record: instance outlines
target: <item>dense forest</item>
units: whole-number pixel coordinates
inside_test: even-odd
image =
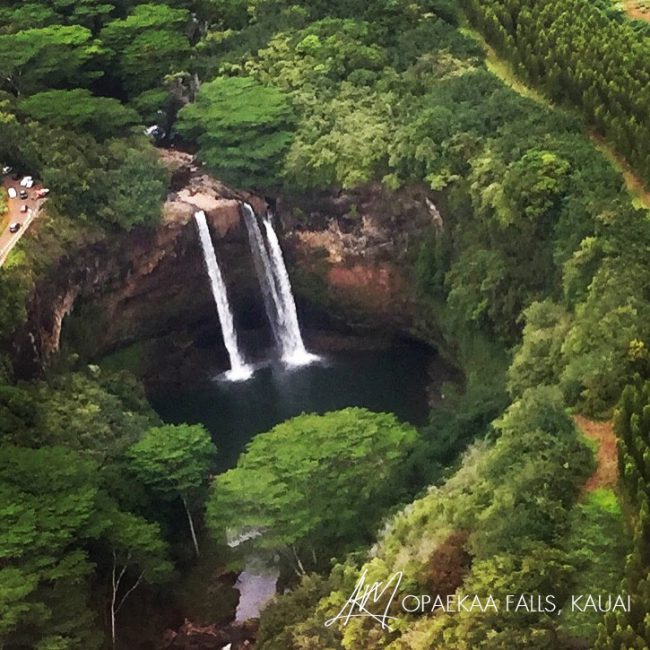
[[[496,49],[516,65],[518,71],[533,84],[542,86],[554,100],[577,106],[587,122],[596,126],[632,163],[647,182],[650,178],[650,163],[648,159],[648,126],[650,48],[646,23],[639,22],[640,29],[630,20],[617,20],[607,3],[566,0],[562,2],[462,2],[471,19],[486,36]]]
[[[184,0],[150,3],[122,0],[37,0],[0,3],[0,164],[39,178],[50,190],[46,220],[21,240],[0,271],[0,648],[49,650],[146,647],[163,636],[158,611],[214,605],[208,593],[190,594],[189,573],[203,562],[234,563],[225,541],[233,531],[265,530],[247,541],[250,548],[281,557],[283,592],[262,613],[256,647],[264,649],[646,648],[650,642],[650,264],[650,210],[633,201],[620,172],[588,137],[593,129],[650,184],[650,39],[647,28],[601,2],[570,0],[545,2],[448,0]],[[158,228],[170,179],[156,148],[171,146],[196,153],[204,168],[232,187],[275,198],[352,190],[376,184],[388,192],[421,186],[442,205],[443,225],[418,233],[416,248],[402,260],[417,299],[418,330],[443,345],[463,376],[419,428],[361,408],[297,417],[255,437],[232,470],[213,476],[217,447],[202,425],[165,425],[148,403],[141,383],[131,374],[58,358],[37,378],[20,377],[14,366],[12,336],[25,320],[27,301],[36,284],[71,250],[133,230]],[[414,615],[397,610],[390,633],[361,617],[342,627],[324,624],[341,609],[363,571],[377,581],[403,570],[403,593],[555,594],[562,608],[572,594],[625,593],[634,605],[629,612],[475,612]],[[586,488],[597,467],[597,450],[578,425],[579,417],[615,423],[620,483]],[[494,74],[480,33],[522,81],[510,84]]]

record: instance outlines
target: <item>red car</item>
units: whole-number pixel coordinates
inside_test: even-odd
[[[44,189],[39,190],[37,194],[37,198],[42,199],[40,198],[44,198],[49,194],[50,190],[47,188],[42,188]]]

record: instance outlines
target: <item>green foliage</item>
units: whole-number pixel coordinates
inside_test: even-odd
[[[415,649],[477,647],[538,648],[557,649],[556,616],[537,612],[505,611],[438,612],[435,616],[410,617],[397,606],[390,613],[398,618],[390,623],[394,633],[387,635],[362,619],[353,618],[344,626],[323,627],[322,622],[337,613],[346,601],[362,571],[367,571],[367,581],[385,580],[396,571],[405,572],[397,599],[412,593],[438,593],[435,586],[422,584],[422,577],[437,551],[451,540],[469,540],[461,550],[471,554],[470,570],[457,593],[491,595],[503,602],[507,594],[556,594],[559,605],[570,594],[579,569],[572,555],[558,544],[572,517],[572,508],[581,484],[594,465],[591,453],[578,437],[558,390],[546,387],[528,391],[494,424],[500,435],[494,444],[479,443],[469,450],[457,472],[438,488],[430,488],[427,493],[390,519],[363,567],[335,566],[330,576],[330,592],[306,610],[297,610],[293,594],[279,598],[261,619],[265,648],[299,648],[307,633],[313,647],[366,648],[370,650],[387,647]],[[318,589],[306,583],[297,589],[311,603],[318,595]]]
[[[629,510],[629,527],[631,534],[632,551],[626,557],[625,579],[623,583],[624,591],[631,596],[631,612],[618,611],[607,614],[603,623],[598,627],[597,650],[621,650],[632,647],[643,647],[648,637],[647,614],[647,604],[650,598],[650,442],[650,382],[638,382],[634,385],[627,386],[622,396],[615,418],[615,426],[619,447],[619,467],[621,483]]]
[[[48,382],[0,387],[0,434],[5,442],[23,446],[56,445],[65,446],[99,462],[113,462],[131,445],[140,438],[142,431],[157,422],[157,418],[146,402],[142,389],[133,379],[123,374],[112,377],[108,376],[77,373],[55,377]]]
[[[526,389],[541,385],[557,385],[563,365],[562,360],[562,348],[569,326],[569,316],[563,308],[549,300],[545,301],[534,303],[524,312],[523,317],[526,324],[523,331],[523,341],[516,354],[508,372],[508,388],[511,395],[520,396]]]
[[[216,450],[207,431],[200,425],[167,425],[149,429],[143,438],[129,450],[129,455],[134,471],[140,476],[141,480],[166,497],[189,499],[201,491],[206,484],[208,475]]]
[[[262,85],[249,78],[230,78],[222,77],[202,85],[195,102],[180,110],[177,128],[183,136],[197,140],[202,160],[224,180],[237,186],[264,189],[278,184],[279,165],[291,139],[289,128],[291,117],[290,106],[284,94],[276,88]]]
[[[650,181],[650,160],[648,153],[647,107],[650,98],[648,94],[648,64],[650,53],[650,43],[647,38],[640,38],[626,21],[614,21],[587,0],[557,0],[541,3],[530,0],[463,0],[470,18],[495,48],[513,62],[529,81],[544,88],[553,98],[577,106],[587,120],[598,128],[630,161],[646,181]]]
[[[30,647],[53,638],[61,638],[68,647],[98,648],[100,639],[93,629],[93,616],[88,606],[87,581],[93,568],[80,545],[86,540],[98,537],[103,526],[96,512],[98,498],[96,467],[89,462],[80,460],[73,452],[59,448],[46,448],[35,450],[4,446],[0,449],[0,484],[3,525],[0,534],[0,556],[2,560],[3,583],[0,593],[0,606],[3,613],[0,637],[8,645],[26,645]]]
[[[96,69],[96,58],[102,54],[101,46],[93,40],[91,32],[86,28],[76,25],[71,26],[53,25],[47,27],[28,29],[12,34],[0,35],[0,88],[18,94],[31,93],[66,84],[84,86],[103,74]]]
[[[605,598],[612,594],[619,593],[620,580],[624,572],[625,558],[630,549],[620,505],[614,492],[608,489],[600,489],[588,494],[583,502],[577,505],[572,512],[565,544],[577,568],[576,580],[572,590],[574,594],[602,594]],[[568,608],[563,611],[560,628],[569,636],[576,639],[584,639],[593,647],[602,615],[595,612],[577,612]]]
[[[206,491],[208,474],[217,451],[207,431],[200,425],[167,425],[151,429],[128,452],[130,466],[132,471],[142,483],[150,487],[164,498],[180,499],[185,509],[196,554],[200,554],[194,527],[193,512],[201,507]]]
[[[139,225],[152,226],[159,222],[162,215],[162,206],[166,192],[168,177],[167,173],[154,152],[148,148],[140,150],[116,140],[109,146],[109,153],[112,157],[110,167],[103,171],[99,179],[100,187],[104,199],[100,204],[98,215],[107,222],[115,224],[126,231]]]
[[[184,67],[190,50],[189,42],[183,30],[189,19],[189,15],[186,9],[175,9],[164,3],[156,4],[140,4],[125,18],[109,22],[100,33],[99,37],[109,51],[118,81],[132,97],[149,89],[162,86],[165,76]]]
[[[398,500],[405,481],[397,473],[417,440],[417,432],[409,426],[399,423],[393,415],[372,413],[363,409],[352,408],[323,415],[303,415],[279,425],[267,433],[258,435],[250,444],[235,468],[216,477],[208,504],[208,526],[217,533],[228,531],[234,536],[257,531],[262,534],[251,541],[256,547],[282,550],[292,546],[299,549],[314,549],[326,553],[326,557],[364,541],[377,523],[384,507]]]
[[[73,90],[51,90],[30,96],[19,103],[19,110],[29,117],[54,127],[61,128],[75,132],[88,132],[99,140],[118,135],[130,127],[138,123],[138,117],[134,110],[124,107],[117,99],[94,96],[86,89],[75,89]]]

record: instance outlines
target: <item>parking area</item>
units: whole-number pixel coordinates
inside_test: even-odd
[[[27,177],[5,174],[2,179],[2,184],[8,195],[8,208],[2,220],[0,239],[0,267],[4,262],[12,249],[28,229],[32,222],[36,218],[47,193],[43,186]]]

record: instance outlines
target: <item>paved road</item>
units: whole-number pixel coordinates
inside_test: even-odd
[[[9,208],[2,223],[2,234],[0,234],[0,266],[3,265],[8,255],[19,240],[24,235],[32,221],[37,216],[43,200],[36,198],[38,192],[43,186],[36,183],[31,189],[27,190],[29,195],[28,200],[14,199],[8,198]],[[14,180],[8,176],[3,178],[2,185],[5,189],[15,188],[18,193],[24,188],[20,187],[20,180]],[[16,222],[21,223],[21,228],[15,233],[9,232],[9,225]],[[28,212],[24,213],[20,212],[20,207],[24,205],[28,205]]]

